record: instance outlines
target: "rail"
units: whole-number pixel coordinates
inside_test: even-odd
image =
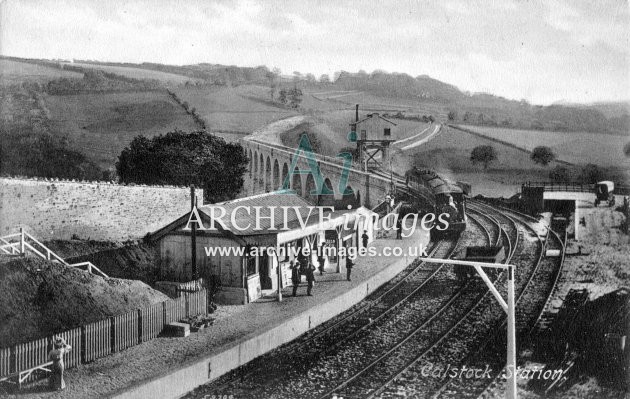
[[[566,246],[567,234],[565,229],[564,242],[557,233],[547,226],[544,240],[528,223],[524,223],[524,219],[536,223],[540,220],[524,213],[503,207],[498,206],[496,211],[506,214],[510,212],[523,219],[521,223],[536,235],[541,246],[541,250],[534,270],[528,279],[517,301],[517,304],[525,294],[533,279],[536,272],[540,269],[542,260],[545,259],[544,252],[548,242],[551,237],[559,242],[561,249],[561,256],[559,264],[554,272],[553,282],[546,296],[541,310],[536,316],[534,321],[527,331],[522,334],[531,337],[532,333],[539,322],[542,315],[549,304],[552,296],[556,289],[564,260]],[[478,398],[490,396],[488,392],[491,387],[496,387],[499,377],[497,375],[488,382],[482,384]],[[487,341],[484,345],[480,346],[480,351],[487,346]],[[442,387],[442,391],[449,384],[447,383]],[[501,323],[502,328],[506,323]],[[476,352],[472,355],[479,355]]]
[[[568,183],[548,182],[526,182],[520,186],[529,188],[538,187],[543,187],[545,191],[558,192],[578,192],[595,193],[595,184]],[[620,195],[630,195],[630,186],[620,185],[616,184],[615,186],[614,193]]]
[[[590,193],[594,192],[595,185],[593,184],[562,183],[550,182],[527,182],[522,185],[522,187],[532,188],[541,187],[546,191],[557,191],[580,192],[586,192]]]
[[[443,265],[429,271],[421,269],[425,262],[418,262],[405,274],[401,274],[373,293],[373,297],[360,306],[343,314],[339,320],[333,322],[303,340],[296,340],[282,349],[284,353],[291,353],[299,348],[298,352],[302,353],[309,349],[317,348],[317,342],[328,333],[343,331],[346,327],[350,329],[348,333],[335,340],[333,344],[325,347],[320,356],[331,352],[380,320],[385,318],[419,292],[441,269]],[[451,258],[460,244],[459,237],[456,241],[442,240],[437,242],[429,253],[428,257],[440,258],[444,257]],[[253,367],[246,373],[236,373],[214,390],[221,393],[232,383],[237,380],[241,380],[256,373],[257,368]],[[408,291],[404,287],[412,281],[417,281],[418,284]],[[387,303],[387,307],[382,306]]]

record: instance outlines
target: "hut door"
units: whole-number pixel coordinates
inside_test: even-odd
[[[268,289],[272,289],[272,281],[270,276],[269,257],[266,250],[263,255],[259,258],[260,264],[260,275],[261,289],[267,290]]]

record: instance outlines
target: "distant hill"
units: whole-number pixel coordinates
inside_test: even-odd
[[[464,93],[454,86],[424,75],[414,78],[406,74],[377,71],[370,74],[362,72],[357,73],[341,72],[334,84],[336,89],[365,91],[386,97],[411,98],[423,101],[443,104],[452,111],[450,121],[485,126],[494,126],[515,127],[523,129],[565,131],[585,131],[615,134],[628,134],[630,130],[630,103],[558,104],[547,106],[532,105],[525,101],[512,100],[486,93]]]
[[[232,65],[228,66],[226,65],[203,63],[192,65],[182,65],[182,66],[153,63],[143,63],[139,64],[129,63],[100,62],[79,60],[81,61],[74,61],[83,64],[89,64],[95,67],[101,65],[117,67],[136,68],[163,72],[171,74],[185,76],[191,79],[190,84],[195,83],[200,80],[209,83],[221,85],[225,85],[249,83],[263,83],[268,81],[270,72],[268,68],[264,66],[252,67],[240,67]]]
[[[564,131],[572,132],[581,131],[627,135],[630,131],[630,102],[604,102],[589,104],[579,104],[560,102],[547,106],[539,106],[486,93],[465,93],[455,86],[424,75],[415,77],[402,73],[389,73],[382,71],[352,73],[344,71],[336,73],[337,78],[331,83],[320,83],[304,80],[297,82],[286,76],[278,76],[265,66],[249,67],[203,63],[192,65],[167,65],[155,63],[123,63],[88,61],[74,61],[81,67],[62,61],[36,60],[22,60],[26,62],[53,67],[69,70],[85,73],[87,67],[92,66],[97,69],[109,66],[110,70],[98,74],[97,85],[91,83],[94,79],[81,82],[77,80],[59,79],[50,88],[64,93],[68,91],[74,92],[120,90],[132,87],[138,90],[151,89],[166,83],[155,79],[132,79],[128,74],[124,77],[110,71],[117,70],[158,71],[181,79],[177,81],[179,86],[236,86],[253,84],[262,86],[295,84],[324,87],[328,90],[341,90],[362,92],[385,98],[412,100],[420,104],[423,109],[429,109],[430,104],[450,112],[449,122],[486,126],[495,126],[524,129]],[[13,57],[0,57],[6,59],[21,60]]]
[[[451,102],[463,99],[464,95],[457,87],[423,75],[414,78],[410,75],[398,73],[389,73],[376,71],[370,74],[342,72],[334,83],[339,89],[370,91],[377,95],[390,96],[388,97],[418,98],[443,102]]]

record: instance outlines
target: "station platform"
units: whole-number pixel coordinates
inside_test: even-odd
[[[71,398],[104,397],[127,398],[177,398],[197,387],[214,379],[295,338],[353,306],[401,271],[414,260],[415,256],[408,256],[410,248],[429,245],[429,233],[419,229],[409,237],[397,241],[394,230],[371,243],[378,253],[383,253],[384,248],[401,247],[403,255],[397,256],[359,257],[352,270],[352,281],[346,281],[346,268],[342,265],[340,273],[327,272],[322,275],[316,272],[316,281],[311,296],[306,296],[306,283],[301,283],[296,297],[292,297],[292,287],[284,288],[282,302],[278,302],[275,293],[264,296],[257,301],[246,305],[220,306],[214,314],[215,320],[212,326],[184,338],[160,337],[87,364],[68,370],[64,373],[67,389],[59,392],[49,391],[45,380],[34,383],[7,397],[24,398]]]

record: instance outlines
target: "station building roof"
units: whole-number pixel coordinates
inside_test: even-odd
[[[242,239],[248,242],[252,240],[281,243],[316,233],[323,230],[336,229],[348,220],[352,223],[358,215],[369,215],[371,211],[363,207],[349,210],[332,210],[328,208],[318,207],[309,201],[299,196],[293,190],[282,190],[219,203],[203,205],[197,208],[204,227],[209,228],[214,218],[214,233]],[[189,212],[151,235],[151,240],[157,240],[170,233],[181,233],[191,217]],[[218,217],[222,215],[221,224]],[[271,218],[273,212],[273,227]],[[203,234],[208,230],[198,232]],[[257,212],[261,217],[257,218]]]

